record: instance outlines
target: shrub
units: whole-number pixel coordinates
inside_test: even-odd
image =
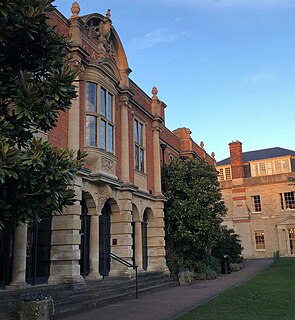
[[[219,241],[218,242],[212,249],[212,256],[213,256],[219,259],[223,254],[227,254],[229,257],[231,263],[240,263],[244,260],[241,256],[241,255],[243,248],[241,244],[241,242],[237,234],[234,233],[234,230],[230,229],[222,229]]]

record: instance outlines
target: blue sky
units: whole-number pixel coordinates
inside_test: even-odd
[[[294,150],[295,100],[295,0],[133,0],[80,0],[81,15],[98,12],[104,15],[107,9],[111,9],[111,18],[123,44],[132,73],[130,77],[149,95],[154,84],[158,89],[158,97],[166,103],[166,126],[171,130],[181,127],[189,127],[193,138],[197,143],[204,141],[206,150],[209,154],[214,150],[217,161],[229,157],[228,143],[234,140],[240,140],[243,144],[243,151],[247,151],[272,147],[281,147]],[[64,0],[56,0],[54,4],[67,18],[71,15],[70,9],[72,1]]]

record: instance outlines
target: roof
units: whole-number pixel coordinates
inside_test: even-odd
[[[257,160],[264,159],[280,157],[285,156],[295,156],[295,151],[278,147],[273,147],[275,148],[270,148],[266,149],[256,150],[242,153],[243,157],[243,161],[244,163]],[[230,158],[226,158],[216,163],[217,166],[225,165],[230,164]]]

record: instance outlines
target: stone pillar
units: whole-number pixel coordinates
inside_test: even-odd
[[[84,279],[80,274],[80,266],[79,262],[80,258],[80,251],[81,235],[80,237],[81,222],[80,218],[81,214],[81,208],[80,201],[82,197],[82,191],[80,186],[82,182],[81,178],[77,177],[75,183],[74,187],[76,195],[76,199],[80,199],[74,205],[66,208],[63,214],[54,215],[52,223],[51,254],[51,261],[50,276],[48,280],[48,284],[75,283],[84,283]]]
[[[152,125],[153,133],[153,149],[154,171],[154,194],[157,195],[162,195],[161,188],[161,173],[160,150],[160,141],[159,139],[160,125],[163,121],[161,117],[162,104],[158,98],[157,95],[158,91],[156,87],[153,87],[152,92],[151,107],[152,113],[155,118]]]
[[[129,172],[129,141],[128,110],[129,107],[128,102],[128,97],[124,96],[123,95],[120,99],[121,115],[121,176],[121,180],[125,182],[129,182],[130,181]]]
[[[130,263],[132,263],[133,254],[132,247],[132,204],[131,202],[132,196],[131,192],[127,191],[120,192],[120,202],[119,206],[122,210],[116,210],[115,206],[112,206],[111,221],[111,252]],[[111,265],[111,270],[109,274],[111,276],[122,276],[129,277],[135,273],[132,269],[125,266],[114,260],[112,260]]]
[[[80,101],[79,97],[80,97],[79,87],[80,85],[78,81],[79,81],[79,76],[77,76],[74,83],[76,90],[77,97],[73,99],[71,103],[71,107],[68,112],[69,112],[68,125],[68,148],[70,149],[77,150],[81,147],[79,146],[80,126]]]
[[[148,271],[160,271],[169,274],[169,270],[166,264],[165,240],[164,221],[164,212],[163,210],[164,206],[163,202],[158,201],[154,204],[153,209],[154,218],[151,222],[149,218],[148,225]]]
[[[6,286],[6,289],[9,290],[20,289],[28,286],[25,280],[26,276],[26,256],[27,236],[27,224],[21,225],[15,228],[14,237],[13,253],[12,272],[12,281],[9,286]]]
[[[160,132],[159,124],[157,120],[156,119],[153,123],[153,150],[154,158],[153,156],[154,162],[154,191],[155,195],[160,195],[162,194],[161,189],[161,172],[160,153],[160,149],[159,130]]]
[[[93,280],[99,279],[102,277],[99,273],[99,216],[96,214],[92,215],[91,214],[90,227],[90,234],[89,255],[89,274],[86,279]]]
[[[135,254],[135,263],[138,267],[138,270],[142,270],[142,226],[140,221],[136,221],[135,224]]]

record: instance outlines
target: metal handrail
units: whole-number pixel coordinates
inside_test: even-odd
[[[135,271],[135,278],[136,292],[135,296],[137,300],[138,298],[138,266],[133,264],[114,254],[110,252],[106,252],[102,253],[106,256],[107,255],[120,263],[130,268],[133,268]],[[103,277],[104,279],[104,274]]]

